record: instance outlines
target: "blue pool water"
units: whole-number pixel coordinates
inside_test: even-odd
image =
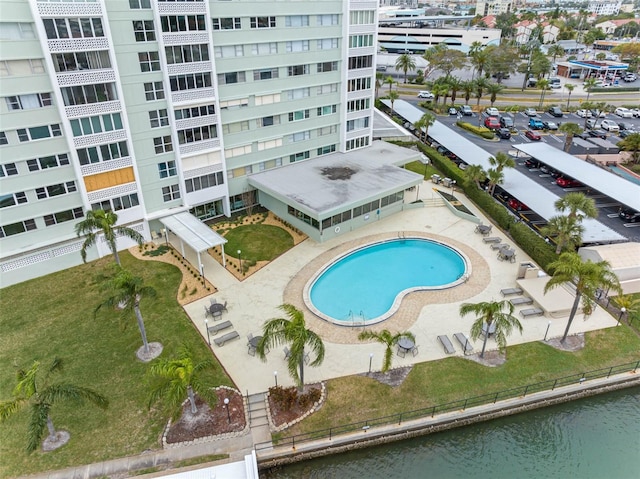
[[[466,264],[461,255],[453,249],[440,243],[424,239],[397,239],[364,247],[341,258],[321,273],[312,285],[309,294],[312,305],[323,315],[349,326],[349,322],[366,321],[379,319],[391,310],[397,296],[404,291],[418,289],[439,289],[455,282],[463,276],[466,270]]]

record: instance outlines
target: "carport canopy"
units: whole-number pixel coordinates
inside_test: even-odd
[[[202,272],[202,268],[200,258],[200,253],[216,246],[222,246],[222,251],[223,265],[225,264],[224,245],[227,240],[187,211],[158,219],[168,229],[172,231],[180,240],[183,258],[184,256],[184,242],[193,250],[198,254],[198,269]]]

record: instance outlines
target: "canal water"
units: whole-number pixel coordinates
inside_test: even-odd
[[[640,387],[605,394],[466,427],[385,445],[317,459],[288,466],[260,474],[262,479],[379,479],[420,479],[424,478],[445,479],[496,479],[507,478],[528,479],[565,478],[596,479],[640,479]]]

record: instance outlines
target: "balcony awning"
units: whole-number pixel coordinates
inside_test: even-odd
[[[218,234],[205,224],[188,212],[182,212],[177,214],[158,219],[163,224],[191,248],[198,253],[202,252],[219,245],[224,245],[227,241],[225,238]]]

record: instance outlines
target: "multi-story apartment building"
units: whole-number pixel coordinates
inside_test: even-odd
[[[620,11],[622,5],[622,1],[600,0],[593,0],[588,3],[587,10],[588,11],[595,14],[599,16],[610,15],[617,15]]]
[[[247,176],[294,162],[368,146],[371,138],[377,17],[377,1],[354,0],[283,1],[247,0],[5,0],[0,3],[0,196],[0,269],[3,286],[80,263],[81,240],[73,230],[88,209],[111,209],[119,215],[119,222],[137,230],[148,238],[162,229],[159,219],[176,212],[189,211],[200,220],[230,214],[258,201]],[[107,254],[105,242],[99,241],[88,259]],[[118,246],[130,246],[124,239]]]
[[[514,4],[513,0],[476,0],[476,14],[483,16],[492,15],[496,16],[503,13],[508,13],[514,10]]]

